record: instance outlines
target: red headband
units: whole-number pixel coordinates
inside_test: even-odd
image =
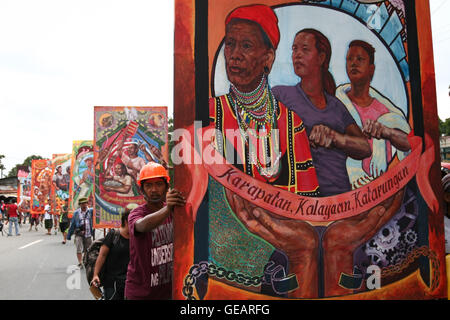
[[[251,5],[237,8],[230,13],[227,17],[225,21],[226,26],[233,18],[244,19],[252,21],[258,23],[262,28],[269,38],[274,48],[277,49],[280,37],[280,34],[278,26],[278,19],[273,10],[269,6],[263,5]]]

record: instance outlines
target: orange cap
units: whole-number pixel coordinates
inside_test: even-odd
[[[165,178],[167,183],[171,180],[165,168],[161,165],[155,162],[150,162],[146,164],[145,164],[140,171],[138,180],[137,182],[139,186],[141,186],[141,182],[148,179],[157,178]]]

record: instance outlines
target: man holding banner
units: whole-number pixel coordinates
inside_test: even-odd
[[[169,175],[163,166],[154,162],[149,162],[140,171],[138,182],[146,202],[131,211],[128,219],[129,227],[130,259],[128,267],[125,291],[125,297],[129,300],[160,300],[172,298],[172,272],[173,250],[173,223],[172,213],[175,206],[184,206],[186,200],[176,189],[169,190]]]

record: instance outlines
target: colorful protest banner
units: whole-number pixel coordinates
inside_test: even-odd
[[[51,160],[45,159],[41,159],[39,160],[32,160],[31,173],[32,180],[31,181],[31,208],[30,212],[33,214],[43,214],[44,212],[45,205],[50,203],[50,198],[52,175],[52,165]]]
[[[72,152],[71,157],[69,195],[69,216],[71,219],[73,212],[79,208],[78,200],[83,197],[88,198],[88,202],[89,208],[93,206],[94,173],[93,146],[93,140],[78,140],[73,142]]]
[[[18,180],[17,199],[17,203],[20,208],[22,212],[30,212],[31,186],[31,168],[27,166],[19,166],[17,176]]]
[[[120,226],[120,215],[130,203],[140,204],[144,201],[137,184],[138,175],[141,168],[149,161],[154,161],[167,166],[168,160],[168,126],[167,107],[94,107],[94,138],[95,186],[95,211],[94,228],[115,228]]]
[[[175,167],[176,186],[187,198],[186,207],[174,209],[173,299],[430,299],[446,297],[443,221],[443,212],[440,206],[441,185],[430,181],[440,181],[438,129],[429,9],[428,1],[355,1],[299,1],[265,0],[261,1],[195,0],[175,0],[175,57],[174,136],[175,144],[171,157]]]
[[[69,198],[70,176],[72,160],[72,153],[68,154],[56,154],[52,155],[52,183],[51,192],[52,214],[60,215],[61,210],[64,205],[64,201]]]

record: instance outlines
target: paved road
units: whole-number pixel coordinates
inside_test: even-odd
[[[4,233],[0,238],[0,300],[94,300],[89,288],[84,270],[76,269],[77,259],[73,238],[64,245],[62,243],[62,234],[58,231],[57,235],[47,235],[43,227],[38,227],[38,231],[29,231],[29,224],[20,228],[21,236],[16,236],[13,227],[13,236],[7,237],[8,224]],[[96,230],[97,239],[103,236],[103,230]]]

